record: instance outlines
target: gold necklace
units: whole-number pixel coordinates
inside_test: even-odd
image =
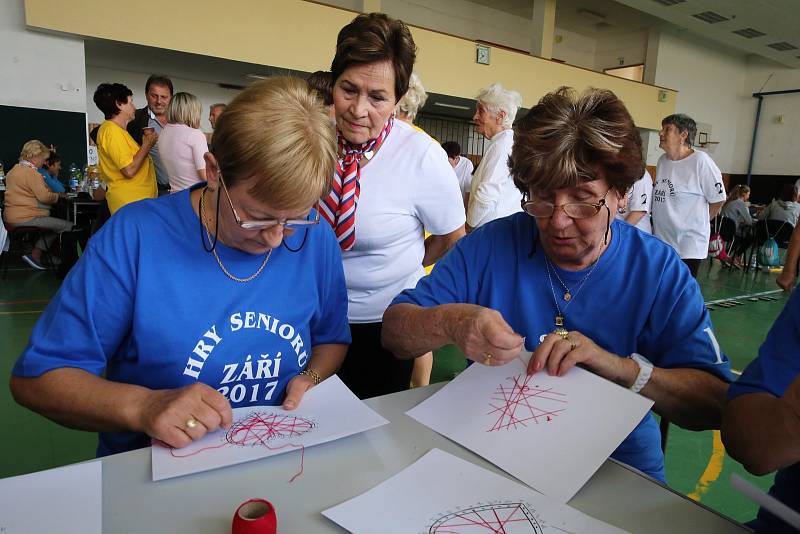
[[[251,275],[245,278],[240,278],[230,273],[223,264],[216,250],[216,247],[212,247],[212,252],[219,266],[225,275],[237,282],[242,283],[246,283],[258,277],[265,267],[271,255],[272,249],[270,249],[258,270]],[[213,243],[209,229],[209,225],[206,216],[204,208],[204,196],[207,188],[203,188],[199,202],[199,209],[201,217],[201,223],[205,229],[208,240],[210,244]]]
[[[560,278],[554,267],[552,269],[559,281],[566,290],[564,297],[566,303],[563,313],[559,305],[551,275],[551,262],[545,253],[544,256],[548,278],[550,285],[554,303],[557,309],[557,314],[555,318],[555,333],[563,338],[569,333],[564,326],[565,316],[566,310],[573,300],[578,294],[586,282],[593,272],[599,262],[599,258],[602,252],[603,247],[601,246],[597,256],[589,271],[580,282],[574,295],[571,295],[569,290]]]

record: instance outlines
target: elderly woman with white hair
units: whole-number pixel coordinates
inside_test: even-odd
[[[174,193],[185,189],[205,180],[205,167],[204,154],[209,151],[205,134],[199,129],[202,111],[202,106],[199,99],[194,94],[179,92],[174,95],[166,110],[168,122],[160,134],[158,144],[160,158],[166,169],[169,177],[170,191]]]
[[[521,95],[515,91],[504,89],[500,84],[496,83],[480,91],[477,97],[477,108],[472,120],[475,124],[477,133],[484,135],[489,141],[480,163],[473,176],[467,211],[467,232],[496,219],[521,211],[521,194],[514,185],[507,163],[513,147],[513,122],[521,102]]]
[[[412,72],[409,81],[408,90],[398,103],[396,109],[397,118],[405,122],[418,131],[424,131],[413,123],[420,108],[424,107],[428,97],[420,78],[415,72]]]

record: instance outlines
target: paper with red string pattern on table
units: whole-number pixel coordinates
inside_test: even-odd
[[[438,449],[433,449],[409,467],[375,487],[356,497],[321,513],[353,534],[578,534],[624,534],[621,530],[538,493],[523,485]]]
[[[528,377],[526,369],[531,353],[524,351],[519,358],[503,366],[472,365],[443,388],[408,412],[409,416],[448,438],[473,451],[533,488],[564,503],[572,498],[650,410],[653,401],[578,367],[574,367],[562,377],[549,376],[544,370]]]
[[[233,423],[230,429],[212,432],[184,448],[174,449],[155,442],[152,447],[152,476],[155,481],[181,476],[236,464],[297,450],[303,453],[305,448],[360,433],[389,423],[356,397],[337,376],[333,375],[306,393],[297,409],[288,411],[279,406],[258,406],[233,409]]]

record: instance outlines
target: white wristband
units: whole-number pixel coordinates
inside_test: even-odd
[[[639,372],[633,384],[629,389],[638,394],[645,386],[648,382],[652,374],[653,368],[653,364],[638,353],[631,353],[630,358],[636,362],[639,367]]]

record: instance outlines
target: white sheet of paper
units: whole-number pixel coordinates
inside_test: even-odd
[[[472,365],[439,391],[409,411],[408,415],[441,434],[468,448],[535,489],[562,502],[568,502],[643,418],[652,405],[652,401],[577,367],[572,368],[564,377],[550,377],[544,371],[528,377],[525,370],[531,354],[526,352],[519,358],[504,366]]]
[[[384,425],[389,422],[376,413],[354,395],[337,376],[333,375],[306,393],[297,409],[288,412],[279,406],[261,406],[233,409],[233,426],[228,431],[220,430],[208,434],[201,439],[181,449],[172,449],[159,444],[152,445],[152,475],[154,481],[190,474],[249,461],[292,451],[331,441]]]
[[[438,449],[433,449],[413,464],[396,475],[361,495],[321,513],[342,527],[355,534],[380,532],[384,534],[478,534],[483,532],[513,534],[562,534],[567,533],[618,534],[624,531],[595,519],[519,484]]]
[[[102,461],[93,461],[20,476],[0,479],[0,531],[4,534],[31,534],[48,533],[71,534],[102,534]]]

